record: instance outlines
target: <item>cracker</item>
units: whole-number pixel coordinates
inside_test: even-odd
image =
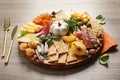
[[[52,44],[48,49],[48,55],[53,55],[57,53],[56,48],[54,44]]]
[[[62,40],[58,40],[60,41],[53,41],[53,43],[54,43],[57,50],[59,54],[62,54],[68,52],[68,44],[64,43],[64,41]]]
[[[62,53],[59,57],[58,63],[65,64],[66,62],[67,57],[67,53],[63,54]]]
[[[67,58],[67,63],[69,63],[77,60],[77,57],[72,53],[70,49],[69,50]]]
[[[97,22],[95,21],[91,21],[90,24],[91,22],[92,29],[90,30],[89,31],[91,35],[95,36],[99,36],[103,34],[103,29],[101,25]]]
[[[50,56],[48,61],[49,63],[58,61],[58,57],[59,57],[58,53],[55,54]]]

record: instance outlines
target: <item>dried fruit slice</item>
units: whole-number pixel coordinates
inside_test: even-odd
[[[75,41],[76,37],[77,36],[63,36],[62,39],[66,42],[71,42]]]

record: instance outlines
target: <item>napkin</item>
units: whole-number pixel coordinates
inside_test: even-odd
[[[115,49],[118,45],[115,41],[108,33],[104,31],[103,34],[104,35],[103,40],[104,40],[103,43],[103,48],[101,52],[101,54],[102,54],[109,50],[110,49]]]

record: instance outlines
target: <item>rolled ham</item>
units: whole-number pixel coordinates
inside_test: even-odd
[[[81,28],[82,34],[82,38],[86,47],[89,48],[93,48],[93,45],[92,45],[90,37],[86,26],[82,26]]]

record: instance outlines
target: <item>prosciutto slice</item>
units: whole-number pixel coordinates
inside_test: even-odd
[[[90,37],[86,26],[82,26],[84,27],[81,27],[82,34],[82,38],[86,47],[89,48],[93,48],[93,45],[92,45]]]

